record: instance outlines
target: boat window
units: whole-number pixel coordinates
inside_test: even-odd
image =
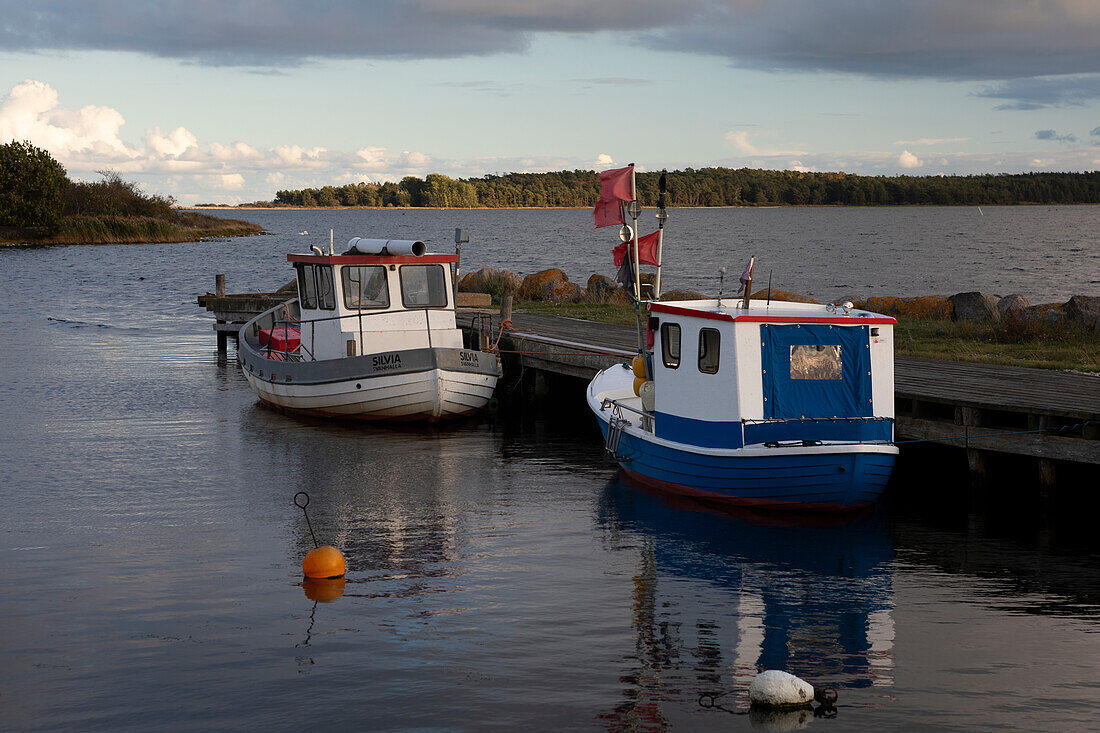
[[[299,265],[298,277],[300,302],[303,309],[317,309],[317,291],[315,279],[315,267],[312,265]]]
[[[704,373],[713,374],[718,373],[720,348],[720,334],[718,330],[709,328],[701,328],[699,342],[699,370]]]
[[[663,363],[665,367],[674,369],[679,367],[681,355],[681,330],[679,325],[674,323],[665,323],[661,325],[661,336]]]
[[[790,345],[790,378],[806,380],[840,380],[843,376],[843,368],[842,349],[840,345]]]
[[[400,268],[400,275],[403,303],[406,308],[420,308],[445,307],[448,302],[445,277],[442,265],[405,265]]]
[[[332,266],[328,265],[316,265],[318,288],[318,303],[320,308],[328,310],[334,310],[336,306]]]
[[[387,308],[389,304],[389,295],[387,281],[386,270],[384,266],[344,266],[342,270],[342,277],[345,306],[353,310],[373,308]]]

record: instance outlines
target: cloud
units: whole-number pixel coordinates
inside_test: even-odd
[[[331,0],[319,6],[294,0],[270,0],[259,5],[247,2],[138,2],[134,0],[0,0],[4,21],[0,26],[0,51],[79,50],[128,51],[207,64],[270,67],[291,66],[322,58],[446,58],[524,52],[538,34],[617,34],[619,38],[658,49],[721,56],[737,66],[756,69],[842,72],[881,77],[924,77],[985,80],[1100,73],[1100,5],[1093,0],[890,0],[603,0],[597,4],[587,0]]]
[[[758,148],[749,141],[750,135],[745,131],[730,131],[725,134],[725,139],[732,144],[736,150],[746,156],[780,157],[799,156],[805,151],[799,150],[765,149]]]
[[[1070,143],[1077,142],[1077,137],[1071,133],[1067,134],[1059,134],[1053,129],[1040,130],[1035,132],[1035,139],[1046,141],[1065,142]]]
[[[918,146],[926,146],[941,145],[945,144],[965,141],[969,139],[965,137],[957,137],[955,138],[923,138],[915,140],[899,140],[894,142],[895,145]]]
[[[126,145],[119,137],[119,131],[125,121],[121,114],[111,108],[89,105],[78,110],[58,108],[58,93],[49,85],[33,80],[26,80],[14,87],[0,103],[0,141],[28,139],[61,155],[70,156],[87,153],[112,159],[128,160],[137,155],[137,151]]]
[[[904,169],[911,169],[919,167],[923,165],[922,161],[918,157],[907,150],[904,150],[898,157],[897,162],[898,166]]]
[[[1090,131],[1090,136],[1100,136],[1100,126],[1098,126]]]
[[[602,153],[597,156],[595,163],[595,168],[603,168],[614,165],[614,161],[610,155]]]
[[[1100,98],[1100,75],[1087,75],[1049,78],[1045,77],[1010,80],[999,84],[986,86],[973,94],[978,97],[1009,100],[994,109],[1001,110],[1034,110],[1048,108],[1059,108],[1080,107]]]

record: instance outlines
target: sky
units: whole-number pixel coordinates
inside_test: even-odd
[[[75,179],[97,180],[101,171],[116,171],[148,192],[170,195],[182,204],[268,201],[280,190],[438,174],[467,178],[493,173],[612,168],[635,161],[641,171],[725,166],[885,175],[921,175],[1100,170],[1100,0],[456,0],[0,0],[0,143],[25,139],[53,154]]]

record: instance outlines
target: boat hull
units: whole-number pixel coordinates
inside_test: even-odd
[[[310,416],[354,420],[440,421],[459,418],[473,414],[484,408],[492,397],[499,375],[499,362],[495,355],[456,349],[420,349],[316,362],[291,362],[270,359],[243,343],[239,354],[244,374],[250,386],[262,401],[285,410]]]
[[[898,448],[888,443],[845,443],[729,449],[702,448],[655,438],[651,432],[639,429],[637,416],[631,415],[633,425],[623,428],[616,437],[614,457],[626,477],[653,490],[717,503],[764,509],[803,511],[853,511],[872,505],[883,492],[893,469]],[[589,404],[597,418],[606,444],[610,430],[611,409],[601,409],[602,397],[589,389]]]

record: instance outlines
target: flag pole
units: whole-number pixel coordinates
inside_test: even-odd
[[[656,217],[658,221],[658,233],[657,270],[654,299],[660,299],[662,288],[663,239],[663,228],[668,217],[666,209],[667,171],[663,168],[658,183],[659,194],[658,197],[658,211]]]
[[[637,222],[639,213],[639,206],[637,202],[635,164],[631,162],[631,190],[632,200],[630,208],[630,212],[633,223],[633,260],[635,280],[635,285],[636,303],[640,305],[641,299],[641,280]]]

